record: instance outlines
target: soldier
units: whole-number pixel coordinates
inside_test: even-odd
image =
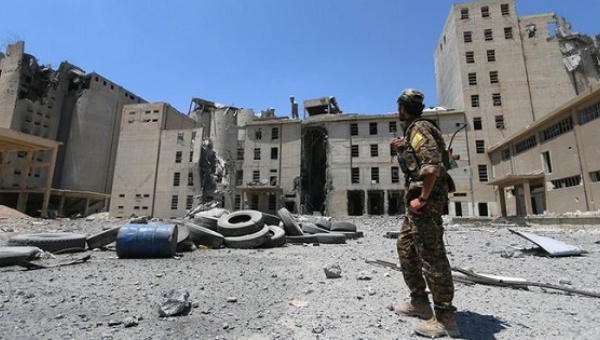
[[[410,291],[411,300],[395,306],[395,312],[400,315],[415,316],[428,321],[416,325],[414,329],[417,334],[434,338],[443,336],[460,337],[460,332],[455,317],[456,308],[452,304],[454,289],[450,265],[443,242],[443,233],[442,214],[444,207],[448,202],[448,184],[446,180],[446,170],[443,165],[442,155],[446,147],[441,133],[436,124],[421,117],[424,106],[424,93],[414,89],[405,89],[398,98],[398,115],[404,130],[404,137],[392,139],[392,145],[398,150],[400,166],[405,175],[405,197],[406,211],[402,228],[397,241],[397,249],[404,279]],[[433,311],[426,291],[426,282],[431,292],[433,301]]]

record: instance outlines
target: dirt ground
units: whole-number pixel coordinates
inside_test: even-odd
[[[199,249],[171,259],[119,259],[113,250],[99,250],[61,255],[36,262],[51,265],[91,255],[87,262],[70,266],[33,270],[13,266],[0,268],[0,339],[345,339],[418,339],[410,327],[419,320],[395,315],[391,306],[406,299],[408,292],[400,272],[365,261],[374,259],[396,262],[395,240],[383,236],[386,232],[398,229],[398,218],[352,218],[365,237],[339,245],[291,245],[269,249]],[[539,287],[525,289],[456,283],[455,304],[458,309],[458,323],[464,339],[599,339],[596,314],[600,307],[600,299]],[[481,273],[514,277],[599,293],[600,230],[521,229],[583,248],[587,252],[582,256],[553,258],[518,252],[509,257],[502,253],[511,247],[533,247],[532,243],[506,229],[483,225],[473,226],[457,225],[450,222],[446,225],[446,240],[451,264]],[[91,234],[127,222],[108,218],[44,220],[3,216],[0,220],[0,245],[15,233],[63,231]],[[170,288],[182,288],[189,292],[193,310],[186,316],[160,317],[159,310],[163,293]],[[341,278],[327,279],[323,267],[337,263],[342,268]]]

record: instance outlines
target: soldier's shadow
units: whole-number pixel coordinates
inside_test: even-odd
[[[507,328],[507,324],[501,320],[491,315],[483,315],[469,311],[460,311],[456,313],[457,322],[461,333],[461,339],[484,340],[492,340],[496,339],[495,334]]]

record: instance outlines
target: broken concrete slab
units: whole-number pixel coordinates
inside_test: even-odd
[[[563,242],[531,233],[518,231],[510,229],[507,230],[522,237],[532,242],[542,248],[548,255],[552,257],[567,256],[575,256],[582,255],[583,251],[581,248],[563,243]]]

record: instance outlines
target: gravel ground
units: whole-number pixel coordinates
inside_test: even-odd
[[[197,249],[176,259],[119,259],[114,251],[104,250],[60,255],[35,262],[50,265],[92,254],[87,263],[29,271],[18,266],[0,268],[0,339],[345,339],[417,339],[411,327],[418,320],[395,315],[390,306],[407,298],[408,292],[400,272],[365,262],[371,260],[397,261],[394,239],[382,237],[388,231],[398,229],[398,219],[384,218],[351,219],[366,236],[342,245],[291,245],[270,249]],[[455,305],[458,309],[458,323],[464,339],[599,339],[596,314],[600,307],[600,299],[537,287],[526,289],[456,283]],[[483,225],[476,227],[447,224],[446,240],[451,264],[481,273],[523,278],[531,281],[561,285],[569,288],[598,292],[600,230],[519,229],[581,247],[588,252],[584,256],[553,258],[517,253],[511,257],[500,256],[508,246],[533,247],[532,243],[506,229]],[[92,234],[127,221],[101,218],[93,220],[43,220],[23,218],[0,218],[0,244],[4,244],[7,238],[19,232],[65,231]],[[170,288],[182,288],[189,292],[193,308],[188,315],[164,318],[158,313],[163,293]],[[323,267],[336,263],[342,268],[341,278],[327,279]]]

